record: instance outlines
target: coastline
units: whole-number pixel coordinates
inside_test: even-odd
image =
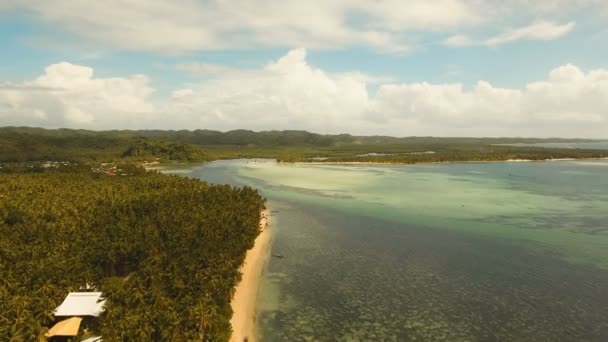
[[[243,342],[246,338],[248,342],[256,342],[256,301],[262,272],[268,259],[268,255],[271,238],[271,233],[268,228],[270,224],[270,209],[265,209],[261,214],[260,225],[261,231],[256,239],[252,248],[248,250],[243,264],[240,269],[242,276],[241,280],[237,285],[235,289],[235,293],[231,301],[231,305],[233,312],[230,322],[232,327],[232,334],[229,341],[236,342]]]
[[[535,160],[531,159],[518,159],[496,160],[481,160],[459,161],[429,161],[411,163],[389,162],[376,162],[364,161],[358,162],[354,161],[338,162],[306,162],[302,161],[290,162],[279,162],[277,163],[310,165],[387,165],[391,166],[396,165],[408,165],[431,164],[463,163],[502,163],[525,162],[544,162],[567,161],[601,160],[608,160],[608,157],[602,157],[598,158],[564,158],[542,159]]]

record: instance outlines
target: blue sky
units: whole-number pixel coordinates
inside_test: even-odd
[[[258,1],[237,0],[229,1],[108,0],[103,2],[50,0],[44,2],[8,0],[0,6],[0,41],[4,42],[0,58],[0,125],[22,125],[100,129],[115,128],[305,129],[327,133],[414,135],[472,135],[583,136],[608,138],[608,102],[608,5],[599,0],[480,1],[476,0],[400,0]]]

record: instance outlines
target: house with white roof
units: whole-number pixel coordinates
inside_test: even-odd
[[[45,335],[46,338],[53,340],[57,339],[64,340],[65,338],[77,336],[81,329],[81,323],[85,326],[85,331],[93,319],[97,317],[104,312],[106,300],[102,296],[102,292],[70,292],[63,301],[54,311],[55,317],[59,320]],[[85,341],[101,341],[101,337],[90,337]]]
[[[102,298],[102,292],[71,292],[66,297],[62,303],[55,309],[54,314],[57,317],[63,317],[67,316],[71,317],[76,316],[87,316],[98,317],[105,309],[105,299]]]

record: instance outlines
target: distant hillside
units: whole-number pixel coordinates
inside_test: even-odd
[[[43,160],[104,161],[155,159],[183,161],[198,161],[235,158],[274,158],[286,161],[305,161],[315,158],[320,161],[330,158],[335,161],[384,161],[402,163],[427,161],[478,160],[502,160],[520,157],[529,157],[536,159],[559,157],[575,157],[605,156],[592,151],[551,149],[541,149],[536,147],[496,146],[502,144],[552,142],[592,142],[596,140],[568,139],[505,138],[418,137],[354,136],[348,134],[326,135],[294,130],[256,132],[248,130],[238,130],[223,132],[208,130],[166,130],[123,130],[97,131],[66,129],[48,129],[24,127],[0,127],[0,162],[13,162]],[[435,155],[418,155],[419,152],[434,151]]]
[[[106,161],[114,161],[125,158],[142,160],[146,158],[153,159],[184,161],[200,161],[208,159],[201,147],[184,142],[166,141],[129,132],[111,131],[101,132],[65,129],[49,130],[37,128],[9,127],[0,129],[0,162],[18,162],[40,160]]]
[[[125,151],[122,156],[143,159],[157,158],[161,160],[182,161],[201,161],[208,160],[209,158],[200,147],[191,144],[180,142],[168,142],[160,140],[140,140]]]
[[[255,132],[248,130],[236,130],[224,132],[209,130],[196,130],[192,131],[184,130],[120,130],[98,131],[66,129],[50,129],[23,127],[2,127],[0,131],[0,137],[7,135],[30,135],[51,138],[63,138],[70,137],[89,138],[93,137],[114,140],[120,140],[136,138],[152,138],[186,142],[201,145],[243,145],[270,146],[300,146],[304,145],[319,146],[327,146],[338,143],[347,143],[354,142],[355,138],[349,134],[335,135],[324,135],[295,130]]]

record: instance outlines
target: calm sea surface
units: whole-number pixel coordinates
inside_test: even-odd
[[[263,279],[258,305],[257,324],[263,341],[594,341],[608,341],[608,161],[589,160],[527,163],[461,163],[400,166],[288,165],[265,161],[225,161],[168,169],[164,171],[209,181],[257,187],[268,199],[274,222],[272,252],[285,257],[271,259]]]

